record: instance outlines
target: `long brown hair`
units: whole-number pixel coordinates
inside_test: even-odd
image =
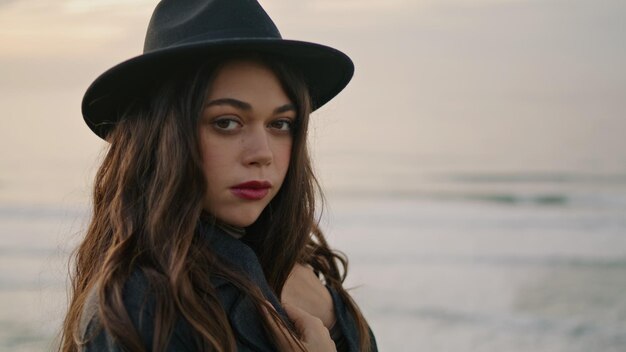
[[[253,58],[268,66],[277,75],[290,99],[296,104],[298,110],[289,168],[281,189],[253,225],[247,229],[246,241],[257,253],[270,286],[279,297],[290,271],[297,262],[310,264],[321,278],[339,293],[357,322],[361,350],[369,351],[370,339],[367,325],[358,308],[342,286],[347,270],[347,259],[329,248],[315,218],[315,200],[322,194],[312,169],[306,140],[311,103],[306,84],[298,72],[276,58],[247,53],[218,58],[200,66],[180,68],[128,109],[107,137],[110,146],[95,178],[93,197],[93,215],[84,240],[74,254],[69,309],[63,325],[60,350],[66,352],[79,350],[84,339],[79,328],[82,313],[90,291],[96,288],[98,300],[98,320],[120,345],[129,350],[142,351],[146,349],[124,306],[122,289],[133,271],[139,269],[145,275],[155,302],[153,350],[164,351],[171,336],[177,316],[183,318],[191,326],[198,351],[236,351],[235,338],[225,313],[209,280],[204,279],[216,275],[226,278],[250,297],[261,315],[264,326],[272,338],[269,319],[283,323],[270,308],[270,318],[265,313],[268,304],[259,289],[235,271],[229,269],[198,234],[198,223],[203,216],[202,201],[206,186],[201,166],[197,124],[213,75],[223,63],[234,58]]]

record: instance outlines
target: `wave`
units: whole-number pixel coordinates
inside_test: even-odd
[[[481,312],[468,312],[437,307],[429,307],[401,308],[397,306],[388,306],[377,310],[378,314],[385,316],[400,317],[404,316],[411,319],[433,320],[448,325],[459,325],[484,326],[502,331],[512,331],[520,333],[542,333],[553,335],[564,335],[570,338],[579,338],[583,336],[596,336],[601,335],[615,342],[626,340],[626,331],[610,321],[600,322],[582,319],[566,319],[550,318],[533,315],[500,315]]]
[[[0,246],[0,256],[5,257],[34,258],[48,258],[54,256],[60,256],[65,257],[71,254],[69,251],[63,251],[56,246],[45,247],[37,246],[19,246]]]
[[[421,190],[394,190],[372,189],[344,189],[333,188],[328,191],[328,195],[344,198],[351,198],[355,199],[368,198],[410,200],[445,201],[478,202],[505,205],[530,205],[559,207],[560,206],[586,206],[609,207],[626,207],[626,192],[602,193],[589,193],[585,194],[564,192],[526,193],[510,191],[480,191],[464,190],[460,191],[452,190],[427,191]]]
[[[72,207],[49,205],[40,205],[24,204],[16,205],[0,204],[0,219],[35,219],[58,218],[75,218],[87,216],[89,210],[85,207]]]
[[[463,183],[564,183],[587,184],[612,185],[626,185],[626,174],[603,174],[581,173],[529,172],[513,172],[491,173],[470,172],[466,173],[448,173],[439,175],[434,177],[435,179]]]
[[[499,268],[506,267],[532,267],[567,268],[611,269],[626,270],[626,257],[600,258],[589,258],[558,256],[532,256],[510,255],[402,255],[395,254],[391,255],[379,255],[368,253],[367,256],[352,255],[353,259],[377,265],[458,265],[466,266],[469,265],[478,265],[495,267]]]

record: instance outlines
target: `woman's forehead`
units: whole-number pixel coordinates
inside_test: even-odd
[[[272,69],[258,60],[250,59],[234,59],[223,63],[217,67],[214,77],[209,87],[207,96],[209,100],[230,98],[234,98],[248,102],[248,100],[259,102],[265,101],[274,103],[285,104],[291,102],[285,91],[278,77]]]

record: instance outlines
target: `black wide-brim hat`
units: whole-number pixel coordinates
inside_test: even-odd
[[[144,98],[168,73],[183,65],[197,64],[214,56],[237,51],[267,54],[280,58],[300,71],[309,89],[314,110],[322,106],[343,90],[353,76],[354,66],[349,57],[337,49],[314,43],[283,39],[276,26],[260,5],[255,0],[162,0],[154,11],[146,35],[143,54],[116,65],[99,76],[88,88],[83,98],[82,109],[84,120],[93,132],[104,139],[120,117],[134,101]]]

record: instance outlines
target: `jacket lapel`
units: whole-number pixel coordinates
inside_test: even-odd
[[[275,351],[263,327],[260,314],[250,298],[226,279],[216,277],[211,279],[222,304],[226,311],[238,342],[245,346],[252,351]],[[284,321],[289,322],[287,316],[278,299],[269,286],[266,280],[256,253],[249,246],[229,235],[216,226],[204,223],[202,229],[213,251],[247,278],[260,289],[265,298],[269,301]]]

